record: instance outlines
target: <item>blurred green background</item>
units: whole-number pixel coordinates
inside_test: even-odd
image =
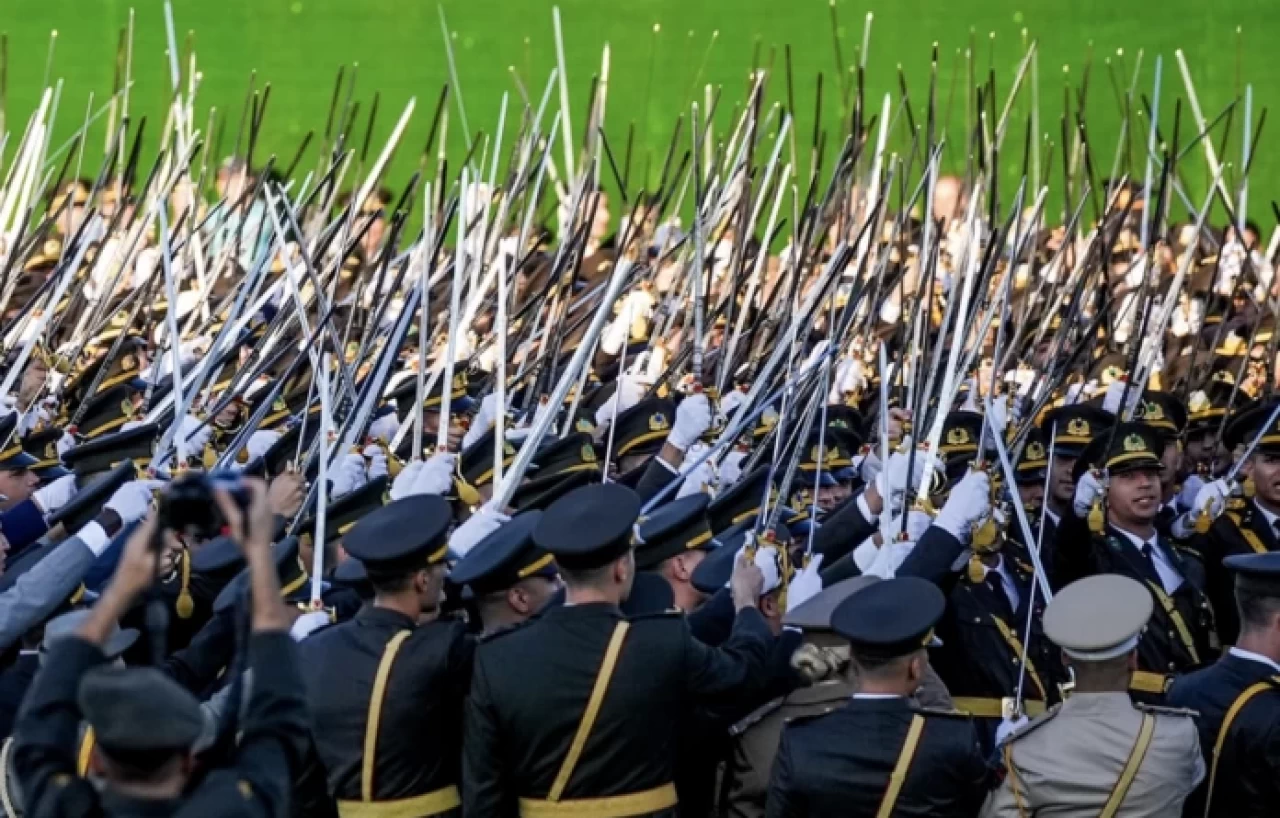
[[[938,113],[950,112],[947,169],[964,169],[963,132],[966,120],[965,49],[974,44],[973,65],[981,80],[993,69],[1001,107],[1028,36],[1040,42],[1038,63],[1043,173],[1056,192],[1062,171],[1061,120],[1068,83],[1074,121],[1082,80],[1088,72],[1086,119],[1098,177],[1110,171],[1121,120],[1116,85],[1127,85],[1143,52],[1139,91],[1151,96],[1156,55],[1164,57],[1161,117],[1167,134],[1176,95],[1184,94],[1173,51],[1184,49],[1207,118],[1212,119],[1253,83],[1253,125],[1280,97],[1280,69],[1271,51],[1280,23],[1270,0],[1163,0],[1033,0],[891,0],[884,2],[809,0],[561,0],[576,140],[581,140],[584,110],[605,42],[613,50],[606,128],[619,163],[633,125],[632,188],[646,172],[655,181],[677,117],[708,83],[724,87],[717,123],[726,129],[733,109],[744,97],[752,61],[775,68],[769,99],[787,101],[784,48],[790,46],[800,165],[807,174],[815,124],[817,76],[823,73],[822,130],[837,134],[868,11],[874,13],[866,83],[867,99],[877,112],[885,90],[898,97],[901,65],[918,122],[923,119],[932,42],[939,44]],[[197,119],[203,129],[211,105],[225,121],[220,152],[231,153],[252,70],[272,88],[256,157],[277,153],[286,164],[310,129],[322,132],[338,67],[359,64],[355,97],[361,104],[355,134],[362,143],[374,92],[381,96],[371,152],[375,154],[411,95],[419,105],[390,177],[401,184],[415,169],[437,96],[448,76],[437,0],[174,0],[178,41],[192,34],[202,78]],[[9,129],[20,129],[39,97],[51,29],[58,30],[51,75],[66,80],[57,117],[55,146],[80,126],[92,91],[99,103],[110,93],[120,32],[135,8],[132,110],[147,113],[153,139],[163,121],[169,81],[163,9],[160,0],[0,0],[0,28],[8,32],[7,116]],[[493,133],[503,93],[510,93],[513,117],[521,100],[513,74],[537,101],[555,60],[551,7],[547,0],[443,0],[470,129]],[[1265,128],[1253,170],[1250,214],[1269,224],[1270,178],[1280,167],[1271,145],[1275,125]],[[1001,166],[1008,193],[1021,170],[1024,134],[1032,100],[1030,82],[1015,106]],[[1240,165],[1244,104],[1214,134],[1225,143],[1224,157]],[[1192,192],[1204,190],[1206,179],[1198,148],[1184,162],[1184,178]],[[105,139],[104,116],[91,131],[85,171],[95,171]],[[456,159],[464,142],[455,100],[451,100],[450,144]],[[899,118],[892,145],[902,151],[910,145],[904,116]],[[1195,130],[1185,105],[1180,128],[1183,145]],[[314,168],[319,132],[304,163]],[[1056,219],[1062,208],[1059,196],[1048,212]]]

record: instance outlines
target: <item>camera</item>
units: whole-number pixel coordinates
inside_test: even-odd
[[[239,473],[223,471],[206,473],[190,473],[174,480],[160,497],[158,509],[159,526],[189,536],[210,540],[220,536],[226,523],[215,499],[215,490],[220,489],[229,493],[241,510],[247,511],[250,500],[249,492],[242,482]]]

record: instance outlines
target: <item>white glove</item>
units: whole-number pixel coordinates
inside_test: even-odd
[[[281,433],[270,430],[258,430],[251,435],[245,445],[249,461],[265,455],[281,437]]]
[[[907,514],[905,533],[907,539],[913,542],[918,541],[934,520],[928,513],[917,509],[911,509]],[[902,518],[900,514],[891,518],[882,516],[880,528],[882,539],[886,542],[896,539],[903,530]]]
[[[463,449],[468,448],[486,434],[495,423],[497,410],[497,395],[492,393],[485,396],[479,408],[463,438]]]
[[[1121,407],[1121,401],[1125,391],[1126,381],[1122,379],[1118,379],[1111,382],[1108,386],[1102,402],[1102,409],[1114,415],[1119,415]]]
[[[681,452],[686,451],[710,428],[712,417],[710,401],[705,394],[696,393],[686,397],[677,408],[675,421],[666,441]]]
[[[1184,480],[1181,491],[1178,496],[1176,502],[1179,508],[1183,511],[1197,510],[1195,500],[1201,488],[1205,486],[1206,482],[1203,478],[1195,474],[1191,474]]]
[[[1073,510],[1077,517],[1084,518],[1088,515],[1095,502],[1100,498],[1104,490],[1100,481],[1094,476],[1092,472],[1088,471],[1081,478],[1077,484],[1073,500]]]
[[[390,499],[394,501],[413,494],[413,487],[418,475],[424,466],[424,462],[420,460],[414,460],[404,466],[393,482],[390,491]]]
[[[16,404],[17,398],[13,395],[0,396],[0,419],[16,412]]]
[[[364,448],[363,455],[368,462],[367,469],[367,476],[370,481],[387,475],[389,471],[388,461],[386,452],[380,445],[370,444]]]
[[[511,518],[486,504],[479,509],[457,528],[453,532],[449,539],[449,547],[461,557],[465,555],[477,544]]]
[[[383,441],[388,443],[394,439],[400,425],[397,413],[393,411],[371,421],[368,434],[370,438]]]
[[[597,427],[603,427],[611,424],[616,414],[620,414],[631,408],[641,401],[647,389],[646,385],[642,379],[634,374],[627,373],[618,377],[615,395],[609,397],[597,410],[594,418]]]
[[[820,575],[820,568],[825,555],[818,554],[812,556],[808,564],[794,575],[788,587],[786,611],[790,612],[821,592],[823,585]]]
[[[1231,494],[1231,486],[1226,480],[1218,479],[1203,485],[1199,491],[1188,514],[1193,515],[1199,515],[1202,511],[1208,513],[1211,518],[1216,518],[1225,509],[1226,499]]]
[[[725,455],[719,470],[720,476],[719,487],[722,491],[738,481],[742,474],[742,464],[748,453],[734,449]]]
[[[991,410],[987,417],[988,424],[995,433],[1003,435],[1008,424],[1009,418],[1008,395],[1000,395],[991,400],[990,407]]]
[[[857,467],[863,483],[868,485],[874,482],[882,470],[883,465],[876,450],[872,449],[861,459]]]
[[[330,496],[331,500],[347,495],[363,486],[367,481],[365,461],[363,455],[356,453],[350,453],[343,456],[329,476],[331,484]]]
[[[38,505],[45,515],[51,514],[66,505],[77,493],[76,475],[68,474],[34,492],[34,498]]]
[[[203,424],[197,417],[187,414],[182,420],[178,434],[184,442],[185,452],[197,454],[202,453],[212,434],[213,429],[212,424]]]
[[[50,420],[52,416],[49,410],[40,406],[36,406],[19,418],[17,434],[21,437],[25,437],[42,421],[46,422]]]
[[[457,455],[449,452],[441,452],[434,455],[424,463],[412,485],[411,494],[426,494],[445,495],[453,485],[453,477],[456,467]]]
[[[686,476],[677,494],[677,499],[693,494],[706,491],[709,486],[714,486],[716,481],[716,470],[713,462],[709,457]],[[708,445],[699,442],[690,447],[685,458],[690,462],[696,461],[709,449]]]
[[[921,487],[938,465],[937,458],[924,451],[912,449],[913,454],[909,455],[905,452],[895,452],[891,454],[888,462],[875,479],[877,490],[884,502],[885,514],[892,516],[900,512],[906,490],[907,474],[911,472],[913,493],[918,493]],[[914,467],[910,465],[912,455],[915,459]]]
[[[865,574],[874,563],[881,547],[876,545],[874,537],[867,537],[863,542],[853,549],[852,554],[852,558],[861,573]]]
[[[734,388],[725,395],[720,402],[720,411],[727,416],[746,401],[747,394],[740,389]]]
[[[134,480],[121,485],[103,507],[115,512],[126,525],[141,519],[147,514],[151,506],[155,490],[167,484],[163,481],[155,480]]]
[[[967,543],[971,536],[973,526],[986,518],[991,513],[990,490],[990,479],[986,472],[979,470],[974,470],[965,475],[953,488],[945,504],[932,523],[949,532],[962,543]]]
[[[1004,718],[997,727],[995,738],[995,744],[998,746],[1002,745],[1012,734],[1023,727],[1031,721],[1026,715],[1021,715],[1014,719]]]
[[[914,548],[916,543],[910,540],[903,541],[895,540],[887,542],[879,548],[871,565],[864,573],[886,579],[893,579],[897,570]]]
[[[331,623],[329,611],[311,611],[300,615],[290,628],[290,637],[295,642],[301,642],[311,633]]]

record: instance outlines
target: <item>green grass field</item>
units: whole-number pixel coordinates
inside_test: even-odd
[[[962,138],[966,115],[964,48],[976,42],[974,65],[982,77],[993,66],[1002,103],[1023,49],[1023,31],[1038,40],[1041,132],[1056,145],[1044,174],[1060,175],[1064,76],[1077,89],[1090,62],[1087,119],[1100,176],[1110,170],[1121,119],[1111,72],[1132,76],[1139,49],[1144,53],[1139,89],[1150,96],[1156,55],[1164,56],[1162,122],[1172,122],[1173,94],[1184,92],[1173,54],[1180,47],[1188,58],[1206,117],[1211,119],[1252,82],[1254,122],[1280,99],[1280,67],[1270,55],[1280,24],[1266,0],[1164,0],[1079,0],[1051,3],[1046,0],[892,0],[870,4],[838,0],[835,34],[828,0],[563,0],[561,4],[576,135],[579,140],[592,76],[599,70],[604,43],[613,49],[607,127],[615,152],[621,154],[632,122],[637,132],[631,177],[656,176],[676,115],[702,94],[703,84],[724,85],[719,121],[723,128],[743,96],[753,57],[776,70],[769,97],[786,103],[783,47],[790,45],[801,164],[807,169],[814,127],[817,75],[823,73],[822,129],[836,131],[868,10],[874,14],[866,87],[875,109],[887,89],[898,95],[897,65],[903,66],[917,119],[924,115],[931,43],[939,42],[939,117],[948,111],[954,149],[947,154],[948,167],[963,167]],[[207,117],[211,105],[227,120],[220,152],[231,152],[251,72],[273,86],[257,157],[277,152],[287,162],[309,129],[322,130],[338,66],[358,64],[361,141],[374,92],[382,95],[373,140],[378,147],[409,98],[416,95],[419,106],[391,179],[404,181],[414,168],[447,67],[436,0],[174,0],[179,42],[192,31],[202,77],[198,116]],[[64,79],[55,145],[79,127],[92,92],[98,104],[110,93],[117,40],[132,5],[125,0],[0,0],[0,26],[9,36],[6,114],[10,127],[19,129],[40,94],[51,28],[59,31],[51,76]],[[444,0],[470,129],[493,133],[503,92],[520,101],[512,70],[536,100],[555,61],[551,5],[547,0]],[[132,109],[149,114],[152,135],[162,123],[169,79],[161,1],[137,2]],[[1265,130],[1252,174],[1251,213],[1269,223],[1270,177],[1279,167],[1272,125]],[[1018,172],[1031,96],[1028,87],[1017,103],[1003,167],[1005,180]],[[1239,164],[1244,113],[1238,105],[1224,155]],[[1198,149],[1185,177],[1193,191],[1205,188]],[[448,134],[455,155],[463,149],[463,135],[455,105]],[[91,133],[91,160],[96,165],[105,133],[102,120]],[[894,131],[896,148],[909,145],[904,122]],[[1182,142],[1194,132],[1189,111],[1183,111]],[[836,43],[844,62],[837,73]]]

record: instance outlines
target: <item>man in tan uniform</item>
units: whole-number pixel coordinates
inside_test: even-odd
[[[1002,785],[991,793],[983,809],[982,818],[1008,818],[1051,814],[1056,818],[1129,818],[1180,815],[1184,800],[1204,777],[1205,770],[1191,711],[1133,705],[1127,693],[1131,674],[1137,666],[1136,645],[1152,613],[1152,595],[1137,581],[1115,574],[1101,574],[1071,583],[1052,600],[1044,615],[1045,634],[1063,650],[1065,660],[1075,671],[1074,693],[1063,703],[1011,735],[1001,751],[1006,772]]]
[[[727,763],[722,765],[720,785],[721,814],[735,818],[759,818],[764,815],[770,773],[784,725],[795,717],[819,715],[843,706],[857,690],[857,680],[850,659],[848,642],[832,631],[831,615],[836,606],[856,592],[880,580],[876,575],[861,575],[832,585],[787,613],[783,620],[783,627],[802,629],[804,640],[791,659],[792,665],[807,684],[759,708],[731,728],[732,750]],[[951,699],[944,684],[927,666],[924,682],[913,698],[922,707],[943,710],[952,710]]]

